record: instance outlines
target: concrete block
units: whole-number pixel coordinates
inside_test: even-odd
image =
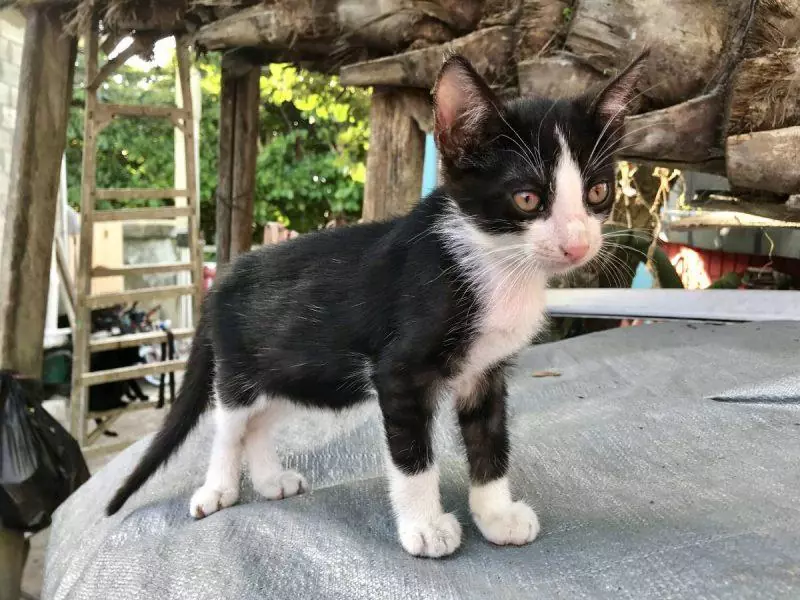
[[[16,107],[3,106],[0,115],[0,125],[12,131],[14,130],[16,122]]]
[[[0,81],[16,87],[19,85],[19,81],[20,71],[19,66],[4,60],[0,60]]]

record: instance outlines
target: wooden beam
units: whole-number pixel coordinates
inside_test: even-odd
[[[245,74],[233,73],[223,65],[222,80],[222,96],[220,110],[220,134],[219,171],[217,193],[217,263],[224,263],[249,250],[252,242],[253,218],[253,208],[258,137],[258,120],[260,67],[253,67]]]
[[[218,50],[239,47],[252,47],[281,50],[292,49],[302,53],[312,53],[322,55],[330,52],[333,43],[340,32],[335,9],[338,0],[323,0],[315,2],[274,3],[270,6],[260,5],[237,11],[229,16],[200,28],[194,37],[194,43],[208,50]]]
[[[517,72],[520,95],[558,99],[563,98],[570,98],[580,95],[590,87],[602,81],[602,76],[595,70],[567,55],[562,54],[521,61],[517,64]]]
[[[376,88],[373,93],[370,112],[370,143],[367,158],[367,169],[363,208],[363,219],[368,220],[381,220],[406,213],[420,198],[424,158],[425,136],[406,107],[409,90]]]
[[[722,158],[722,151],[717,144],[718,125],[721,120],[722,101],[718,94],[708,94],[670,107],[626,118],[624,136],[619,154],[634,161],[648,161],[703,165]]]
[[[78,40],[66,34],[63,24],[64,12],[57,8],[28,9],[20,79],[18,105],[8,194],[0,197],[0,208],[6,215],[0,255],[0,365],[33,377],[41,378],[44,329],[61,161],[65,147],[67,124]]]
[[[800,153],[800,126],[783,128],[727,137],[726,146],[727,174],[732,187],[763,190],[779,193],[794,194],[800,192],[800,168],[798,164]]]
[[[444,58],[448,52],[459,52],[469,59],[478,72],[493,86],[506,87],[515,80],[513,53],[514,45],[514,33],[512,27],[498,26],[480,30],[447,43],[422,49],[346,66],[341,69],[340,80],[343,85],[364,86],[378,85],[416,87],[430,89],[433,85]]]

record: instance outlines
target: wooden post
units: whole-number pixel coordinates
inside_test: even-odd
[[[410,109],[410,104],[419,105],[419,91],[399,88],[375,88],[371,101],[370,118],[370,143],[368,152],[366,181],[362,214],[365,220],[381,220],[406,213],[420,198],[424,163],[425,135]]]
[[[0,208],[7,218],[0,236],[0,366],[18,371],[25,375],[38,378],[42,377],[42,361],[45,320],[61,163],[66,141],[66,130],[78,40],[64,33],[62,10],[39,7],[28,10],[23,50],[10,179],[8,194],[0,196]],[[0,600],[17,600],[20,596],[21,575],[27,552],[27,542],[21,533],[4,529],[0,527]]]
[[[200,117],[195,114],[195,99],[192,95],[191,74],[191,62],[188,42],[187,38],[177,38],[176,45],[178,67],[176,75],[177,86],[180,90],[181,97],[180,104],[186,112],[181,129],[183,144],[182,152],[176,152],[176,160],[182,153],[184,167],[185,185],[187,192],[186,202],[192,210],[191,216],[187,221],[189,254],[189,258],[193,265],[192,274],[192,283],[194,287],[192,319],[195,328],[199,323],[203,298],[203,244],[200,238],[200,208],[198,168],[197,162],[198,154],[195,129]]]
[[[220,132],[219,171],[217,194],[216,221],[217,264],[224,264],[240,254],[249,250],[252,242],[253,209],[256,163],[258,147],[258,119],[260,67],[254,66],[244,75],[235,76],[227,65],[223,62],[220,116]]]
[[[5,198],[0,199],[0,210],[4,211],[6,218],[0,255],[0,365],[33,377],[41,378],[44,326],[61,165],[66,139],[66,131],[77,47],[76,39],[66,34],[63,27],[63,12],[54,8],[29,8],[23,51],[9,190]]]
[[[88,411],[88,390],[82,383],[83,375],[90,369],[89,341],[91,330],[91,307],[80,299],[91,295],[91,261],[94,237],[93,224],[96,195],[96,174],[95,165],[98,135],[101,129],[96,126],[96,113],[98,104],[96,88],[86,88],[82,166],[80,226],[80,258],[77,269],[75,324],[73,328],[72,341],[72,386],[70,402],[70,431],[81,447],[85,445],[87,429],[85,416]],[[98,71],[98,23],[93,19],[85,36],[86,52],[86,81],[90,82],[94,80]]]

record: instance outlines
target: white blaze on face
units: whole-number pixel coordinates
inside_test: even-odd
[[[584,203],[584,185],[582,180],[580,168],[576,162],[562,132],[556,129],[556,134],[560,147],[560,155],[554,171],[554,200],[551,217],[561,246],[565,248],[583,244],[590,245],[589,234],[587,228],[589,216]]]

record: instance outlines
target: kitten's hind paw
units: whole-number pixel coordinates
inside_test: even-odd
[[[475,522],[482,534],[489,541],[498,545],[522,545],[532,542],[539,533],[540,527],[538,519],[534,511],[524,502],[518,501],[497,510],[480,514],[472,513]]]
[[[218,490],[205,484],[195,492],[190,501],[190,513],[193,518],[200,519],[206,517],[224,508],[230,507],[237,502],[239,494],[238,489]]]
[[[264,497],[269,500],[280,500],[304,493],[310,490],[309,484],[301,474],[293,471],[284,471],[275,475],[258,480],[254,477],[253,481],[254,489]]]
[[[432,518],[421,521],[398,522],[398,531],[400,542],[404,549],[412,555],[435,558],[450,555],[461,545],[461,527],[455,516],[451,513],[444,513]]]

